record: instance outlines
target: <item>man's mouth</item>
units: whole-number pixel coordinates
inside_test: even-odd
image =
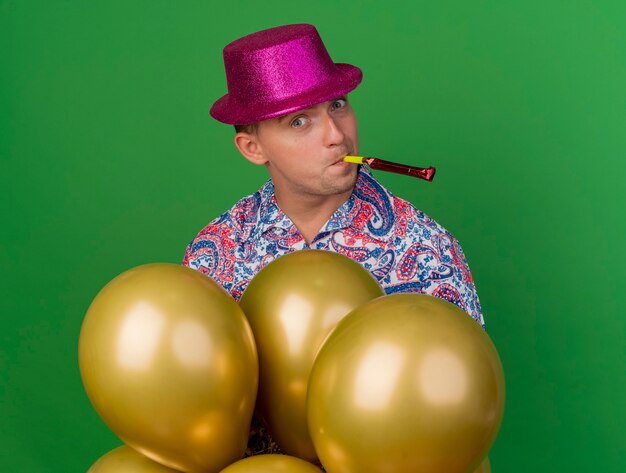
[[[342,164],[345,163],[344,158],[346,156],[351,154],[349,153],[344,153],[346,154],[342,154],[333,164],[334,165]]]

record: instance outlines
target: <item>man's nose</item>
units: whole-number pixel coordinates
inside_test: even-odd
[[[324,118],[324,125],[325,141],[327,146],[339,145],[343,143],[345,136],[340,126],[335,119],[331,114],[326,114]]]

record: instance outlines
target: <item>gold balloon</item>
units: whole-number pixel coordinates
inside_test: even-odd
[[[303,460],[289,455],[271,454],[266,454],[249,457],[232,464],[219,473],[321,473],[322,470]]]
[[[431,296],[415,294],[399,294],[379,298],[359,307],[341,321],[325,342],[317,357],[310,376],[307,404],[308,422],[315,449],[328,473],[372,473],[395,472],[433,473],[465,473],[473,471],[485,457],[496,436],[503,415],[504,399],[504,375],[498,354],[489,337],[469,315],[451,303]]]
[[[169,467],[189,472],[213,473],[241,458],[245,450],[258,385],[258,363],[255,345],[250,327],[237,303],[216,283],[194,270],[174,264],[150,264],[131,269],[114,279],[101,290],[90,306],[83,323],[79,343],[79,359],[81,375],[89,398],[104,422],[126,443],[148,457]]]
[[[315,357],[324,340],[340,319],[357,307],[374,298],[385,294],[372,275],[359,264],[342,255],[328,251],[306,250],[287,254],[270,263],[255,276],[243,294],[240,304],[252,327],[259,354],[259,392],[257,402],[257,414],[267,425],[270,433],[283,452],[314,462],[317,457],[310,438],[306,421],[306,394],[308,378]]]
[[[180,472],[155,462],[142,455],[133,449],[125,445],[118,447],[104,455],[93,464],[87,473],[180,473]]]
[[[486,457],[483,461],[479,466],[473,473],[491,473],[491,469],[490,462],[488,457]]]

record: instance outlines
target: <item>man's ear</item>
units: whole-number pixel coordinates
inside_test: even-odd
[[[237,132],[234,137],[234,144],[242,155],[249,161],[254,164],[263,165],[267,163],[267,160],[264,155],[256,134],[245,132]]]

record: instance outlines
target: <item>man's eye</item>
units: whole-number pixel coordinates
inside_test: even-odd
[[[303,117],[297,117],[292,121],[290,125],[294,128],[298,128],[304,125],[305,123],[305,121]]]
[[[334,110],[342,108],[346,106],[347,102],[345,99],[338,99],[334,101],[332,105],[332,109]]]

